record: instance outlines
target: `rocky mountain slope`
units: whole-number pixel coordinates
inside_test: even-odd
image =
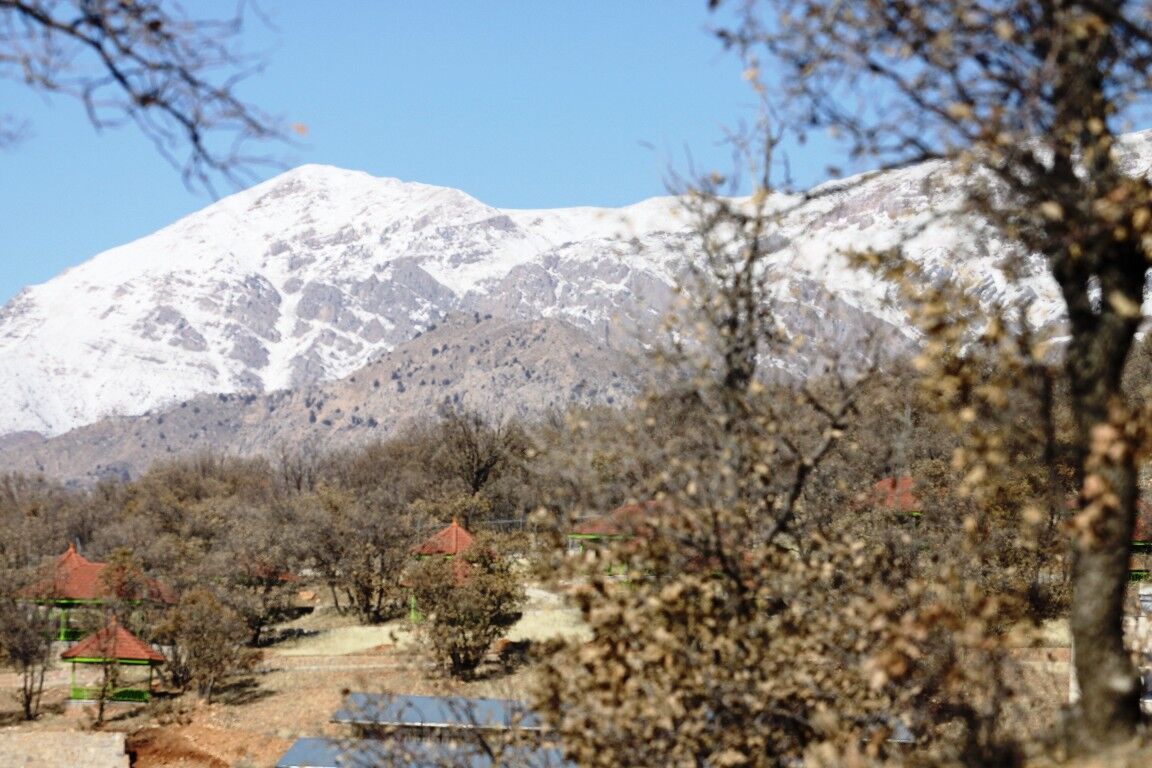
[[[684,241],[672,201],[654,200],[620,212],[584,210],[503,213],[460,192],[319,166],[304,166],[211,206],[148,237],[104,253],[42,285],[24,290],[0,312],[0,434],[25,430],[52,436],[111,415],[134,415],[205,393],[259,393],[343,377],[427,329],[449,311],[472,311],[518,319],[557,317],[628,344],[627,329],[649,321],[670,296],[674,255],[668,245]]]
[[[276,454],[281,450],[308,446],[318,451],[376,440],[419,419],[432,418],[445,406],[476,408],[497,421],[513,417],[529,417],[575,405],[625,403],[636,395],[643,383],[642,368],[633,356],[611,348],[566,321],[546,318],[509,321],[475,314],[454,316],[343,379],[261,394],[204,394],[140,415],[108,418],[52,438],[21,432],[0,439],[0,467],[84,484],[105,477],[134,477],[156,460],[207,451],[231,455]]]
[[[205,446],[244,453],[280,440],[355,440],[435,409],[445,401],[500,414],[585,402],[611,403],[638,390],[642,376],[634,362],[663,332],[661,325],[699,252],[698,236],[675,198],[658,198],[620,209],[499,210],[456,191],[321,166],[304,166],[223,200],[134,243],[108,251],[42,285],[27,288],[0,310],[0,467],[69,475],[138,470],[153,458]],[[1036,323],[1059,323],[1062,308],[1054,286],[1038,265],[1021,280],[1005,281],[996,263],[1012,247],[961,214],[962,190],[945,163],[926,164],[823,186],[802,198],[773,197],[770,205],[783,213],[768,235],[771,254],[766,265],[779,322],[793,337],[821,337],[829,350],[848,350],[869,332],[881,332],[895,350],[916,343],[894,286],[849,265],[841,250],[901,243],[931,281],[961,280],[986,302],[1028,298]],[[1152,163],[1152,137],[1140,133],[1125,141],[1131,172],[1147,174]],[[765,363],[800,376],[818,360],[784,355]]]

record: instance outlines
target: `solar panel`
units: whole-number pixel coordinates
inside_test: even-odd
[[[385,768],[389,766],[412,768],[493,768],[494,764],[490,756],[477,748],[443,742],[396,742],[372,740],[343,740],[320,738],[304,738],[296,741],[276,764],[276,768]],[[553,748],[517,748],[504,751],[500,764],[506,767],[517,766],[521,768],[575,768],[573,764],[564,760],[560,750]]]
[[[332,721],[338,723],[386,727],[468,729],[493,729],[504,730],[515,728],[538,731],[543,727],[540,718],[523,703],[514,700],[454,697],[417,696],[354,692],[347,696],[344,707],[333,714]]]

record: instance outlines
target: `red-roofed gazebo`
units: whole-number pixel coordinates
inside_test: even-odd
[[[875,506],[919,517],[922,511],[922,502],[916,494],[914,488],[915,484],[912,476],[897,476],[882,478],[873,485],[871,500]]]
[[[90,561],[78,552],[73,544],[69,544],[66,552],[56,558],[49,573],[36,583],[22,591],[22,596],[34,599],[53,602],[69,601],[73,603],[98,602],[103,600],[106,591],[100,577],[107,564]]]
[[[590,545],[627,539],[638,535],[643,536],[647,528],[650,534],[654,516],[661,508],[661,502],[654,500],[621,506],[605,514],[589,518],[576,525],[567,535],[569,553],[579,553]]]
[[[454,518],[450,525],[435,534],[414,549],[415,553],[419,557],[442,556],[454,556],[467,550],[473,544],[473,536],[457,523],[459,522]]]
[[[455,517],[450,524],[427,539],[412,550],[418,558],[444,557],[452,560],[452,570],[458,584],[467,578],[468,564],[462,557],[457,557],[468,550],[473,544],[473,536],[458,523]],[[409,596],[409,618],[415,624],[423,619],[418,609],[415,596]]]
[[[62,612],[57,640],[75,640],[77,635],[76,631],[69,627],[69,613],[71,609],[86,606],[99,606],[116,597],[132,602],[176,603],[175,595],[168,586],[154,579],[144,578],[136,595],[117,595],[114,588],[103,578],[109,564],[87,560],[70,542],[65,552],[56,558],[43,578],[18,593],[21,598],[57,608]]]
[[[72,663],[71,699],[97,699],[103,694],[108,700],[123,701],[147,701],[150,697],[153,668],[165,662],[164,656],[120,625],[114,615],[103,628],[85,638],[60,655],[61,659]],[[133,681],[121,678],[119,673],[112,679],[116,682],[109,689],[107,671],[109,666],[148,667],[148,675],[145,685],[143,680]],[[78,685],[76,681],[77,664],[99,664],[104,673],[100,685]]]
[[[1152,507],[1142,499],[1137,502],[1137,514],[1130,549],[1129,577],[1131,581],[1145,581],[1152,577]]]

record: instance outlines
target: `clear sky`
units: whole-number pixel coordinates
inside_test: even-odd
[[[266,68],[243,85],[241,93],[265,110],[309,128],[301,147],[279,148],[286,166],[321,163],[461,189],[492,206],[520,208],[626,204],[664,193],[669,171],[732,170],[730,150],[721,144],[726,130],[754,117],[754,96],[740,75],[741,63],[707,32],[711,19],[704,0],[489,0],[323,0],[264,0],[261,6],[273,25],[248,24],[244,46],[266,52]],[[187,191],[178,175],[131,126],[96,134],[77,103],[33,93],[17,83],[0,82],[0,104],[5,112],[30,121],[31,136],[0,153],[0,301],[106,249],[139,238],[211,203],[209,195]],[[231,2],[195,0],[188,8],[235,7]]]

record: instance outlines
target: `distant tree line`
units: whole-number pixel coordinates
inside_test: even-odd
[[[830,376],[768,386],[748,378],[734,400],[728,386],[676,386],[627,408],[578,408],[531,422],[493,423],[474,413],[450,410],[387,441],[326,453],[287,446],[271,457],[249,458],[203,455],[157,464],[138,479],[73,491],[48,480],[12,474],[0,477],[0,565],[9,596],[71,541],[92,559],[122,562],[121,570],[163,580],[181,596],[178,606],[137,625],[169,654],[168,681],[210,696],[224,669],[244,668],[273,625],[291,616],[302,586],[325,588],[336,608],[367,624],[404,616],[414,593],[434,617],[426,629],[448,672],[468,675],[513,616],[520,589],[488,542],[469,558],[470,582],[435,561],[414,569],[413,546],[454,518],[473,531],[520,529],[497,545],[524,557],[535,577],[589,576],[584,563],[561,557],[563,536],[580,520],[634,501],[664,500],[645,549],[602,553],[631,569],[631,587],[621,591],[595,577],[582,600],[593,628],[612,653],[646,653],[652,638],[642,633],[620,646],[621,616],[657,625],[679,619],[691,637],[703,621],[722,620],[735,632],[781,622],[781,606],[807,607],[815,637],[842,632],[847,602],[885,593],[890,611],[922,609],[929,593],[916,585],[944,583],[961,573],[973,591],[952,595],[957,613],[992,601],[991,632],[1003,632],[1019,621],[1062,615],[1068,605],[1068,578],[1058,510],[1045,508],[1030,537],[1014,535],[1055,480],[1062,500],[1072,487],[1063,444],[1072,420],[1058,386],[1052,394],[1055,449],[1025,429],[1005,434],[1011,468],[992,496],[967,494],[953,457],[962,439],[912,374],[896,366],[848,380]],[[712,618],[675,612],[654,619],[645,597],[687,574],[723,574],[712,600],[752,589],[752,602],[725,607]],[[934,706],[957,681],[944,672],[959,658],[956,638],[941,630],[921,651],[937,663],[931,679],[915,684],[917,706]],[[563,652],[547,661],[555,691],[580,698],[579,685],[602,685],[609,661],[573,675]],[[878,480],[912,478],[916,508],[889,504],[875,492]],[[1017,392],[998,416],[1023,422],[1040,404],[1035,393]],[[29,644],[15,622],[5,622],[0,644],[17,667]],[[811,734],[785,720],[774,740],[787,753]],[[758,650],[768,671],[777,652],[811,654],[800,646],[770,645]],[[788,702],[802,719],[818,701]],[[1152,365],[1146,352],[1132,365],[1136,378]],[[983,545],[973,549],[973,524]],[[602,611],[618,601],[622,614]],[[676,599],[684,607],[701,597]]]

